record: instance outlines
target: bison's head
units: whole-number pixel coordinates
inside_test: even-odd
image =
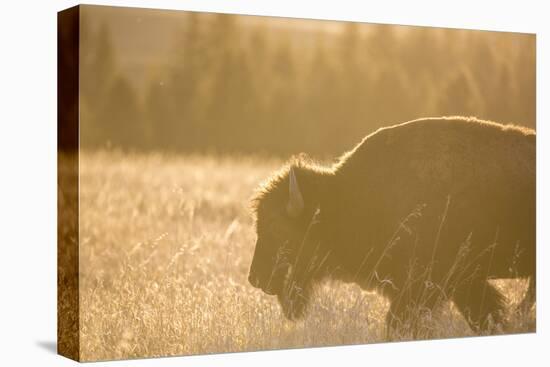
[[[307,303],[312,280],[318,267],[318,257],[320,226],[320,216],[319,203],[309,191],[302,192],[299,178],[306,179],[305,172],[292,167],[277,176],[256,198],[256,219],[257,241],[248,280],[254,287],[262,289],[267,294],[277,296],[286,317],[290,319],[300,318],[304,313]]]

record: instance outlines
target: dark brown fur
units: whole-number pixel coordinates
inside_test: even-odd
[[[302,158],[293,159],[260,188],[253,202],[258,238],[250,275],[251,283],[269,293],[277,295],[287,318],[303,316],[314,282],[328,276],[359,284],[363,289],[376,290],[388,298],[391,304],[387,322],[390,327],[400,323],[415,327],[419,309],[431,309],[444,300],[452,300],[474,329],[487,326],[488,321],[503,322],[504,299],[487,279],[529,277],[531,282],[525,303],[530,306],[535,300],[535,133],[530,129],[459,117],[416,120],[382,129],[370,135],[329,168],[315,165]],[[288,198],[288,172],[293,168],[306,206],[297,218],[289,218],[284,209]]]

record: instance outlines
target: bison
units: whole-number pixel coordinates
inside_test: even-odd
[[[416,333],[421,310],[431,310],[442,301],[452,301],[474,331],[504,323],[505,298],[489,280],[494,279],[529,278],[528,290],[522,304],[528,308],[535,303],[535,132],[527,128],[462,117],[420,119],[380,129],[369,135],[332,165],[322,166],[300,156],[292,159],[259,189],[253,199],[257,239],[248,282],[270,295],[276,295],[286,317],[293,320],[304,316],[314,284],[328,277],[357,284],[364,290],[375,291],[387,298],[390,304],[386,322],[387,329],[408,325]]]

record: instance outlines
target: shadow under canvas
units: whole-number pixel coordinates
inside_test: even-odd
[[[37,345],[47,351],[51,353],[57,354],[57,342],[53,340],[46,340],[48,341],[40,340],[42,341],[37,341],[36,344]]]

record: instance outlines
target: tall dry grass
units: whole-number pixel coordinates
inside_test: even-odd
[[[105,151],[82,154],[80,160],[80,301],[81,357],[83,361],[172,355],[227,352],[377,342],[386,341],[384,322],[388,304],[375,294],[362,292],[358,287],[330,281],[317,288],[306,319],[290,323],[283,316],[275,299],[248,285],[247,276],[254,248],[255,236],[248,208],[249,199],[256,185],[281,164],[280,160],[240,156],[225,158],[209,156],[144,154],[136,155]],[[426,313],[423,319],[429,334],[419,336],[439,338],[474,335],[466,323],[448,304],[440,310]],[[532,331],[533,312],[510,312],[511,327],[508,332]],[[525,282],[519,281],[499,281],[512,306],[519,302],[525,290]],[[391,340],[404,340],[412,338],[405,329],[392,334]]]

